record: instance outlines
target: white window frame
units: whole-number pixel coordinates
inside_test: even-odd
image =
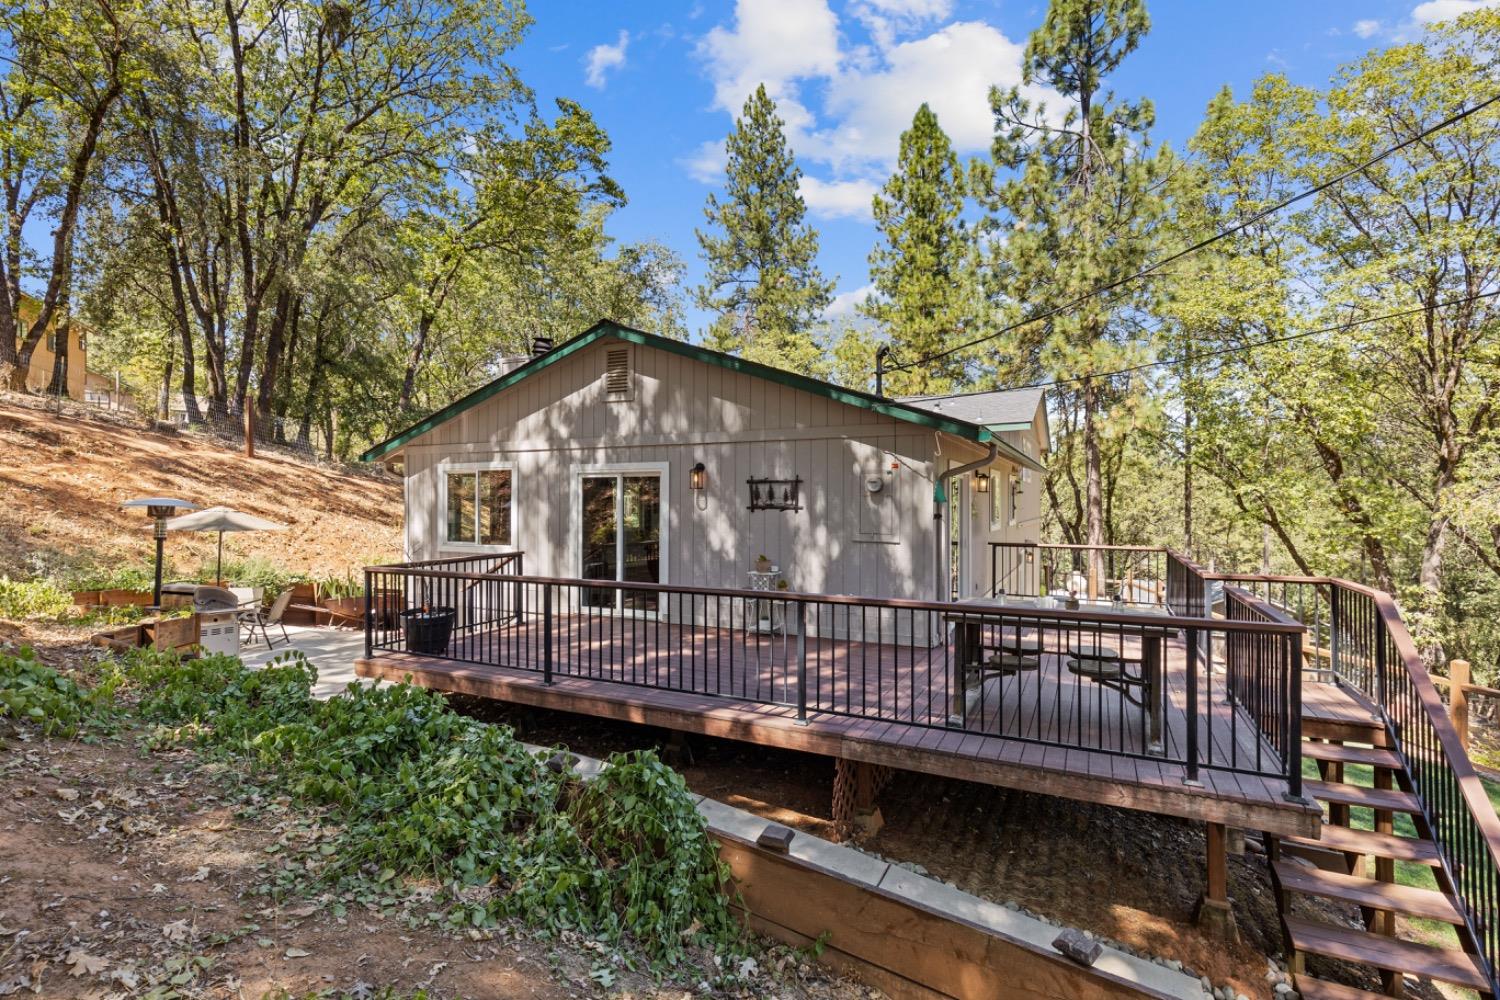
[[[673,506],[670,485],[670,462],[657,462],[613,463],[590,465],[575,465],[570,468],[572,514],[570,520],[571,558],[576,578],[583,579],[582,523],[583,511],[582,481],[587,476],[658,475],[660,479],[661,515],[660,536],[659,584],[670,583],[670,528]],[[665,612],[665,599],[659,602],[659,613]]]
[[[514,462],[506,460],[463,462],[444,460],[438,463],[438,488],[438,542],[441,549],[481,552],[509,552],[518,550],[518,533],[517,510],[519,506],[517,494],[519,481]],[[477,473],[483,471],[510,471],[511,485],[509,536],[511,540],[509,544],[490,544],[475,542],[449,541],[448,536],[448,477],[450,473]],[[477,519],[479,498],[476,490],[475,505]]]

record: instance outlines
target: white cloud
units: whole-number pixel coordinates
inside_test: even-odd
[[[858,0],[848,8],[854,17],[867,27],[877,47],[883,50],[889,47],[900,33],[911,31],[925,23],[948,17],[952,10],[952,0]]]
[[[704,141],[693,154],[678,161],[686,170],[691,178],[701,183],[716,184],[723,182],[727,160],[724,142],[720,140]]]
[[[1422,24],[1450,20],[1479,9],[1500,5],[1500,0],[1427,0],[1413,9],[1411,17],[1415,21]]]
[[[798,108],[796,82],[807,78],[833,75],[838,71],[840,56],[837,19],[824,0],[737,0],[734,29],[716,26],[699,42],[698,53],[708,63],[715,89],[714,106],[733,114],[739,114],[748,95],[762,82],[777,101],[783,118],[792,126]]]
[[[928,102],[959,153],[988,149],[995,128],[988,95],[992,85],[1005,89],[1021,83],[1021,60],[1025,49],[992,26],[979,22],[958,22],[926,36],[895,45],[887,51],[880,67],[869,72],[848,72],[832,83],[826,106],[840,123],[825,134],[823,155],[836,165],[848,158],[861,158],[888,165],[897,155],[900,133],[908,127],[920,103]],[[1027,88],[1033,98],[1046,96],[1040,88]]]
[[[1352,30],[1358,37],[1368,39],[1378,34],[1381,29],[1381,21],[1373,19],[1363,19],[1354,23]]]
[[[859,305],[872,296],[875,291],[873,284],[835,295],[824,313],[824,318],[831,320],[854,315]]]
[[[848,218],[867,220],[871,218],[871,201],[879,186],[872,181],[860,179],[826,181],[803,175],[799,187],[799,192],[811,212],[815,215],[825,219]]]
[[[603,89],[609,71],[623,68],[626,62],[626,53],[630,37],[628,31],[621,29],[614,45],[606,44],[597,45],[590,49],[585,58],[586,74],[586,81],[589,86]]]
[[[853,0],[847,11],[867,29],[874,44],[851,45],[841,33],[839,20],[824,0],[737,0],[734,23],[713,28],[699,42],[697,52],[714,87],[713,107],[738,116],[746,96],[761,82],[767,86],[785,123],[788,143],[802,162],[827,166],[826,179],[805,178],[802,192],[813,212],[826,218],[870,218],[869,201],[877,186],[870,178],[882,178],[894,167],[900,138],[921,103],[929,103],[960,155],[988,150],[995,129],[988,93],[1021,85],[1024,47],[984,21],[930,24],[952,14],[953,0]],[[715,181],[722,175],[722,147],[706,145],[681,163],[695,179]],[[1029,86],[1025,96],[1034,100],[1049,98],[1052,112],[1061,111],[1055,93]]]

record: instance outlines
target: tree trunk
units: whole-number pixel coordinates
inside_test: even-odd
[[[1083,383],[1086,517],[1086,527],[1088,551],[1088,598],[1098,599],[1104,578],[1103,546],[1104,542],[1104,518],[1101,461],[1098,421],[1099,389],[1096,381],[1090,377]]]
[[[167,342],[168,351],[159,392],[157,411],[158,419],[165,421],[169,420],[171,416],[170,407],[170,397],[174,366],[174,340],[168,335]]]
[[[410,407],[414,389],[415,376],[423,357],[426,342],[434,321],[434,313],[430,310],[425,310],[420,318],[415,337],[408,358],[403,378],[402,388],[398,397],[397,408],[398,412],[403,413]]]
[[[274,404],[279,381],[289,322],[295,325],[297,312],[300,308],[300,301],[294,302],[291,292],[282,289],[277,295],[270,324],[266,332],[264,357],[260,371],[256,405],[259,416],[266,417],[274,416]]]
[[[1193,540],[1193,513],[1194,495],[1191,415],[1187,410],[1188,403],[1184,399],[1183,462],[1183,537],[1184,553],[1191,557],[1194,551]]]
[[[54,339],[53,363],[50,383],[46,392],[60,399],[68,396],[68,385],[69,369],[68,360],[69,352],[68,348],[71,335],[71,322],[66,316],[55,332]]]

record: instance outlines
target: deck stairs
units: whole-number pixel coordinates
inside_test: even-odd
[[[1459,903],[1446,884],[1446,874],[1408,776],[1377,712],[1365,702],[1368,714],[1346,713],[1340,718],[1304,712],[1304,755],[1316,763],[1321,778],[1304,782],[1304,793],[1324,805],[1325,823],[1320,839],[1286,838],[1270,844],[1268,855],[1296,990],[1307,1000],[1362,1000],[1403,994],[1408,977],[1455,985],[1491,997],[1482,962],[1456,945],[1432,945],[1445,923],[1459,929],[1465,923]],[[1369,971],[1368,981],[1381,983],[1379,992],[1342,985],[1308,972],[1310,958],[1314,967],[1326,971],[1325,960],[1337,960]],[[1429,866],[1438,888],[1419,888],[1397,881],[1398,861],[1404,866]],[[1426,941],[1414,939],[1427,930]]]

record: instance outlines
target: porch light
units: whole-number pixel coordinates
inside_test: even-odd
[[[975,480],[975,488],[977,493],[981,494],[985,494],[989,493],[990,487],[990,475],[985,473],[976,473]]]
[[[689,487],[692,491],[700,492],[705,489],[706,479],[706,468],[703,462],[699,462],[690,469],[689,476]]]
[[[197,510],[198,506],[187,501],[157,497],[135,499],[124,502],[121,506],[125,508],[145,508],[148,516],[154,523],[155,555],[155,565],[153,599],[153,606],[159,609],[161,604],[162,571],[164,542],[167,534],[166,522],[180,510]]]

